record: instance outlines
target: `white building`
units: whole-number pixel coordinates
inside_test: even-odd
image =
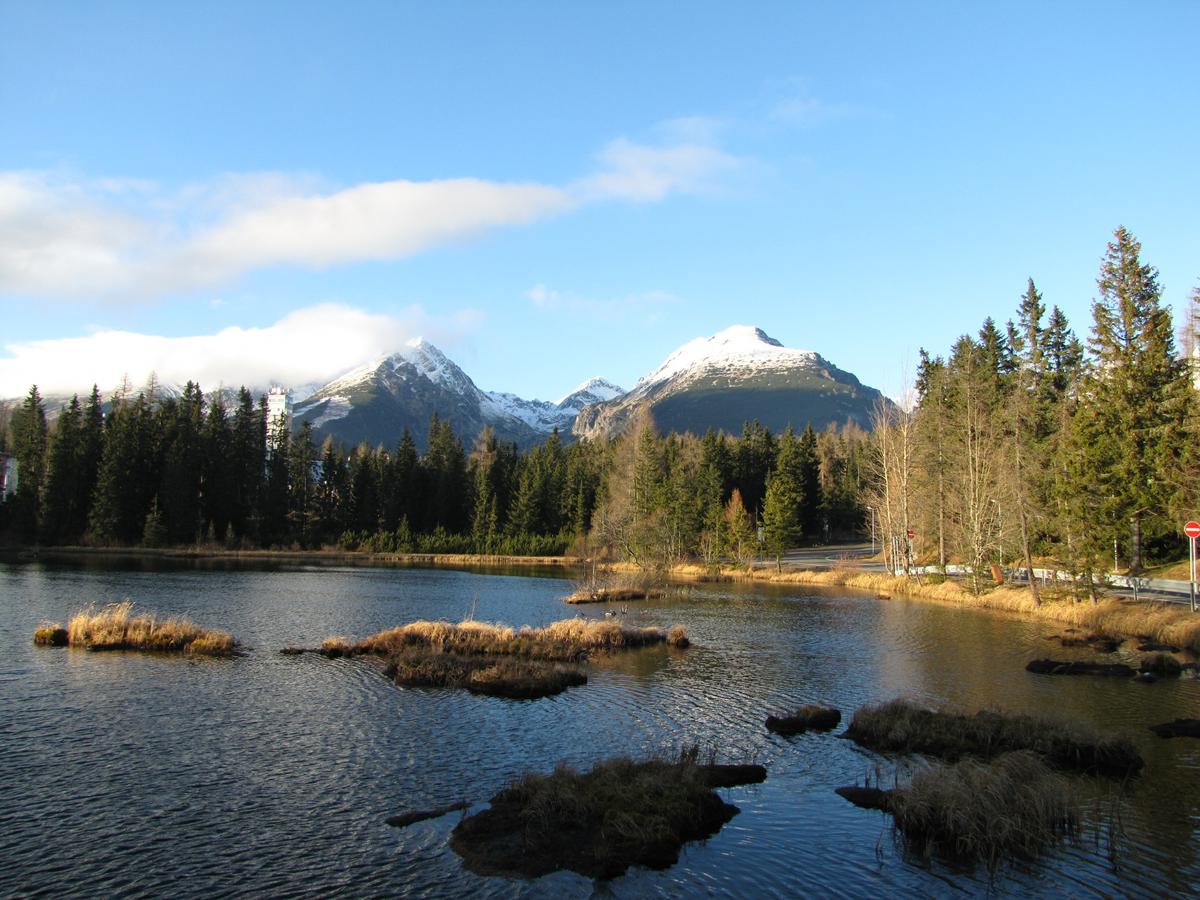
[[[269,449],[278,443],[278,432],[281,427],[289,427],[292,410],[292,402],[290,390],[280,387],[272,387],[269,392],[267,398],[268,415],[267,420],[267,445]]]
[[[0,501],[5,500],[10,496],[16,493],[18,485],[18,469],[16,457],[0,452]]]

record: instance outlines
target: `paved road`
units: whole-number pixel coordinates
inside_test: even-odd
[[[852,544],[839,544],[816,547],[792,549],[784,554],[781,561],[783,565],[793,568],[833,568],[845,559],[855,560],[857,565],[865,571],[885,572],[884,566],[878,562],[866,562],[872,555],[871,543],[854,543]]]

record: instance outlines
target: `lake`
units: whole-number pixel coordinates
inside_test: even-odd
[[[316,646],[328,635],[359,637],[418,618],[476,619],[537,626],[572,615],[601,616],[605,607],[568,607],[561,600],[572,588],[559,571],[516,575],[442,569],[271,567],[205,563],[0,564],[0,895],[366,895],[547,897],[944,895],[954,893],[1154,895],[1194,893],[1200,881],[1200,740],[1156,738],[1145,726],[1200,714],[1200,682],[1193,677],[1147,685],[1123,679],[1045,677],[1023,671],[1033,657],[1094,658],[1044,640],[1052,627],[992,613],[798,586],[697,585],[661,600],[629,605],[632,624],[686,626],[695,645],[687,651],[653,648],[594,662],[587,685],[538,701],[512,701],[447,690],[399,689],[370,661],[281,656],[283,646]],[[860,704],[894,698],[1060,715],[1131,736],[1146,757],[1147,767],[1129,788],[1077,776],[1089,820],[1115,823],[1034,863],[1006,868],[997,875],[906,859],[882,813],[854,808],[832,790],[879,773],[890,783],[899,766],[828,733],[782,738],[764,730],[765,715],[812,701],[839,707],[845,723]],[[396,830],[384,824],[388,815],[467,799],[478,804],[525,770],[549,771],[561,760],[584,769],[603,757],[670,750],[693,744],[716,750],[720,761],[763,763],[767,782],[721,792],[742,811],[715,837],[686,847],[677,866],[661,872],[637,868],[607,884],[562,872],[532,882],[473,876],[446,844],[459,813]],[[229,630],[249,649],[240,659],[204,660],[34,647],[31,633],[42,619],[62,621],[82,606],[124,600],[161,615],[186,614],[199,623]]]

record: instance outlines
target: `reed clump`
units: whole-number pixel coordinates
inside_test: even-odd
[[[71,617],[65,627],[58,624],[43,624],[35,633],[35,643],[79,647],[91,650],[130,650],[214,656],[228,656],[236,652],[237,642],[226,632],[202,627],[185,618],[158,619],[154,614],[133,615],[133,603],[129,600],[107,605],[98,610],[92,607],[82,610]]]
[[[480,875],[510,875],[532,878],[566,868],[589,877],[606,879],[622,875],[632,864],[664,869],[676,862],[683,843],[713,835],[739,811],[722,800],[712,789],[717,784],[748,783],[766,778],[762,766],[720,767],[700,764],[696,747],[674,759],[658,758],[642,761],[621,757],[602,761],[585,773],[560,764],[551,775],[527,774],[491,798],[490,807],[458,823],[451,836],[450,845],[463,859],[466,868]],[[730,772],[736,772],[741,781],[731,781]]]
[[[407,648],[420,647],[439,650],[444,653],[484,656],[502,656],[559,661],[578,661],[595,652],[605,653],[648,646],[668,642],[669,633],[659,628],[626,626],[614,621],[573,618],[552,623],[542,628],[525,627],[516,629],[500,624],[471,621],[457,623],[418,621],[381,632],[351,646],[350,652],[356,654],[391,655]],[[672,629],[677,643],[687,632]]]
[[[1077,799],[1066,779],[1050,770],[1035,752],[1017,751],[1001,755],[989,763],[967,758],[953,765],[928,769],[917,773],[907,787],[892,792],[888,806],[907,849],[927,859],[935,855],[961,861],[983,861],[992,872],[1007,858],[1036,859],[1046,848],[1077,833],[1079,819]]]
[[[881,752],[922,753],[952,762],[968,757],[987,760],[1008,752],[1026,750],[1039,753],[1051,766],[1117,777],[1133,776],[1143,767],[1143,760],[1134,745],[1127,738],[1106,736],[1082,725],[1034,716],[985,710],[972,714],[927,709],[903,700],[894,700],[883,704],[860,708],[855,714],[844,736],[867,748]]]
[[[473,693],[515,699],[535,699],[557,694],[569,687],[585,684],[588,676],[576,665],[506,657],[464,655],[423,648],[406,648],[391,656],[385,668],[385,674],[399,685],[415,687],[448,687],[465,689]]]

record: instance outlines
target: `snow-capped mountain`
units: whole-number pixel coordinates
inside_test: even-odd
[[[328,434],[345,443],[394,444],[407,426],[419,447],[423,447],[431,415],[447,420],[466,444],[485,426],[493,427],[499,439],[527,446],[544,439],[555,428],[568,434],[581,405],[621,395],[620,389],[601,379],[591,379],[557,403],[523,399],[510,393],[482,391],[460,367],[428,341],[417,337],[395,353],[370,361],[320,388],[294,407],[295,424],[311,423],[318,441]]]
[[[836,368],[816,352],[787,348],[755,326],[736,325],[707,338],[697,338],[674,351],[657,369],[640,379],[628,394],[583,408],[572,429],[577,437],[597,438],[618,433],[638,410],[649,407],[659,430],[700,433],[711,428],[739,434],[744,422],[756,418],[769,429],[779,432],[789,424],[798,430],[811,423],[815,429],[848,421],[868,428],[872,407],[881,395],[877,390],[862,385],[853,375]]]

